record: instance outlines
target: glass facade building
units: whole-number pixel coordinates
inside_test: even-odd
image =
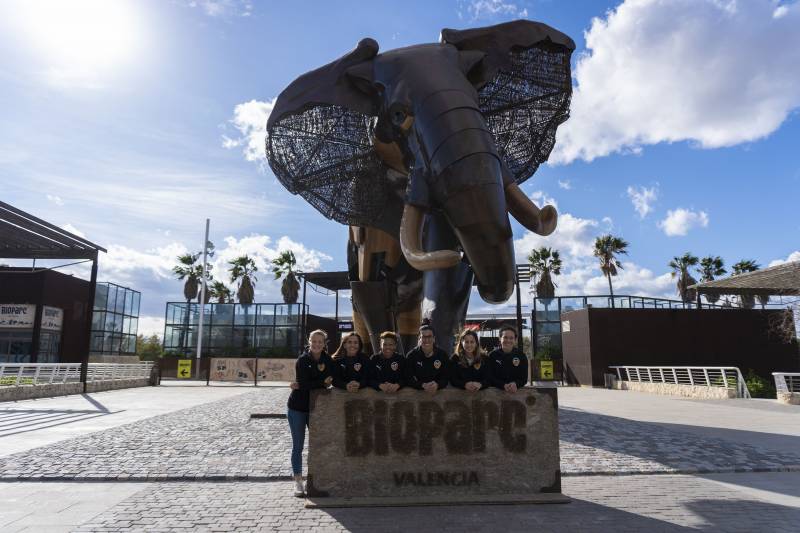
[[[138,330],[138,322],[141,294],[137,291],[111,283],[97,283],[93,311],[90,355],[134,355],[136,351],[136,337]]]
[[[302,305],[278,303],[230,304],[209,303],[205,305],[203,329],[202,356],[296,356],[302,345],[303,312]],[[165,353],[176,355],[196,353],[200,307],[198,303],[168,302],[166,308],[164,342]]]

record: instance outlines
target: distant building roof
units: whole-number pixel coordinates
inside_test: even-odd
[[[701,294],[775,295],[800,295],[800,261],[794,261],[748,273],[741,274],[718,280],[696,284],[691,287],[696,289]]]
[[[102,247],[5,203],[0,201],[0,258],[33,259],[96,259],[98,251],[107,252]]]

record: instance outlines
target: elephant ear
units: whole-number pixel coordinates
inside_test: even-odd
[[[371,73],[371,63],[378,51],[378,45],[372,38],[359,41],[357,48],[334,62],[300,76],[279,95],[267,123],[266,153],[269,164],[277,178],[291,193],[300,195],[326,217],[348,225],[370,225],[379,218],[391,188],[387,174],[387,168],[374,151],[371,139],[371,121],[376,112],[376,103],[365,80],[352,75],[353,71]]]
[[[525,20],[520,20],[493,26],[466,30],[442,29],[440,41],[454,45],[459,51],[483,51],[487,56],[469,72],[468,76],[478,89],[480,106],[495,140],[497,149],[516,182],[521,183],[528,179],[548,157],[554,145],[557,127],[569,117],[569,108],[572,90],[570,60],[575,44],[568,36],[544,24]]]

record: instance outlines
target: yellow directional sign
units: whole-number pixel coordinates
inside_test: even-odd
[[[549,360],[550,361],[540,361],[540,378],[543,380],[552,380],[554,375],[553,365],[553,361]]]
[[[186,379],[190,378],[192,374],[191,370],[192,364],[192,360],[190,359],[188,360],[178,360],[177,371],[177,377],[181,379]]]

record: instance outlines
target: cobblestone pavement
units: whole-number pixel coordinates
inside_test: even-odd
[[[79,527],[76,532],[139,531],[158,532],[190,530],[200,532],[226,531],[498,531],[659,532],[699,531],[752,532],[756,531],[791,532],[800,521],[800,502],[780,505],[735,486],[697,477],[678,475],[650,476],[634,475],[622,478],[601,476],[572,477],[565,480],[563,492],[574,499],[570,504],[494,506],[485,505],[395,508],[306,509],[302,500],[291,496],[292,484],[284,482],[250,483],[156,483]],[[792,473],[773,474],[773,476],[799,476]]]
[[[281,418],[249,419],[252,412],[280,414],[285,413],[286,389],[260,389],[252,392],[166,414],[0,458],[0,480],[275,480],[286,479],[288,474],[290,438],[286,421]],[[640,422],[562,407],[560,411],[562,472],[566,475],[800,470],[800,455],[764,450],[751,445],[685,433],[647,422]]]

